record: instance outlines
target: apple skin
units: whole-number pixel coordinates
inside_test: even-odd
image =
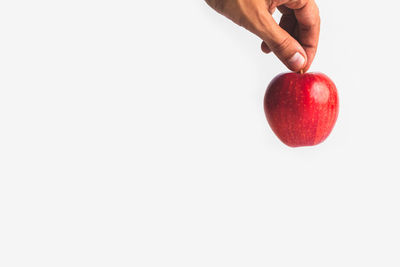
[[[316,145],[322,142],[328,137],[334,126],[338,116],[339,110],[339,101],[336,87],[330,78],[321,73],[307,73],[303,74],[297,73],[281,73],[272,80],[267,89],[264,100],[264,108],[267,119],[272,130],[282,142],[291,147],[308,146]]]

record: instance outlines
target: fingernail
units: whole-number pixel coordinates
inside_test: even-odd
[[[305,58],[298,52],[297,52],[288,60],[288,64],[291,69],[295,71],[297,71],[301,69],[304,65],[305,61]]]

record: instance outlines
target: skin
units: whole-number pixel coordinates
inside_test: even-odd
[[[306,72],[310,67],[317,51],[320,29],[320,18],[318,8],[314,0],[206,0],[208,5],[237,24],[245,28],[259,37],[263,40],[261,47],[262,51],[266,53],[272,52],[291,70],[297,72]],[[282,14],[279,25],[274,21],[272,15],[277,8]]]

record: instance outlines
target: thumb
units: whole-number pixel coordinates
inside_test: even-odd
[[[307,57],[305,52],[301,45],[287,32],[278,25],[272,17],[269,17],[265,27],[263,31],[258,34],[264,41],[267,45],[282,62],[291,70],[297,72],[303,69],[306,65],[307,61]]]

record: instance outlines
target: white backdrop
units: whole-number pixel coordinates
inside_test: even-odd
[[[275,75],[287,70],[277,59],[260,51],[260,40],[213,11],[202,1],[154,1],[92,0],[44,1],[13,0],[0,2],[0,266],[230,266],[333,266],[400,266],[400,179],[399,160],[400,138],[399,72],[398,1],[386,1],[377,6],[376,1],[319,1],[322,23],[319,51],[311,69],[328,74],[337,85],[341,103],[339,118],[332,134],[323,144],[315,147],[291,149],[285,146],[273,135],[264,116],[262,102],[266,86]]]

